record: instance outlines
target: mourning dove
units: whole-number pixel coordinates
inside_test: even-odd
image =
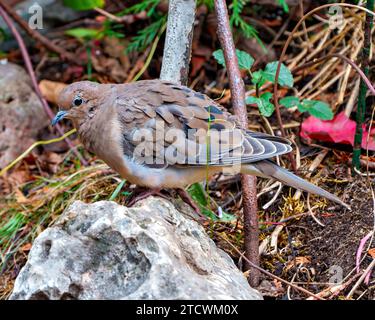
[[[79,137],[85,148],[94,153],[125,179],[137,185],[155,189],[168,188],[182,188],[190,184],[202,181],[219,172],[231,174],[240,173],[275,179],[285,184],[326,198],[347,207],[345,203],[336,196],[308,182],[269,160],[270,158],[290,152],[293,148],[287,139],[253,131],[241,129],[234,116],[229,113],[221,106],[207,96],[181,85],[161,80],[146,80],[127,84],[102,84],[86,81],[76,82],[63,89],[59,96],[58,102],[60,109],[52,122],[53,125],[64,118],[70,119],[77,130]]]

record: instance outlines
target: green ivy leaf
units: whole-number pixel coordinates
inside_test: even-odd
[[[93,39],[97,39],[101,37],[102,35],[101,31],[97,30],[98,29],[82,28],[73,28],[75,29],[66,30],[64,33],[67,35],[80,39],[87,39],[85,40]]]
[[[218,221],[229,222],[234,221],[236,220],[236,216],[231,214],[225,213],[227,212],[222,212],[222,216],[220,218],[211,210],[205,207],[200,206],[201,211],[204,215],[208,217],[214,221]]]
[[[272,115],[275,109],[274,105],[269,101],[272,97],[272,93],[268,92],[264,92],[259,98],[251,96],[246,98],[246,103],[249,104],[257,104],[258,107],[260,112],[262,116],[268,117]]]
[[[243,70],[250,70],[254,62],[254,58],[249,54],[247,52],[236,49],[236,55],[238,60],[239,68]],[[219,49],[215,51],[214,50],[213,54],[214,58],[218,61],[217,62],[225,67],[225,61],[224,54],[222,49]]]
[[[258,86],[259,87],[263,86],[266,82],[267,81],[263,76],[263,71],[261,70],[262,71],[257,71],[252,73],[252,82],[253,84]]]
[[[207,201],[205,192],[201,184],[199,183],[194,183],[189,187],[188,192],[191,196],[198,204],[202,206],[206,206],[207,205]]]
[[[224,221],[226,222],[233,221],[237,218],[235,216],[227,213],[223,211],[221,217],[219,218],[213,211],[208,208],[207,209],[208,203],[205,191],[200,183],[195,183],[189,187],[188,192],[191,196],[195,202],[197,202],[198,205],[202,213],[203,214],[211,219],[215,221]]]
[[[238,59],[239,67],[240,69],[245,70],[250,70],[254,62],[254,58],[249,54],[247,52],[236,49],[236,54]]]
[[[73,0],[64,0],[63,2],[65,6],[69,7],[75,10],[90,10],[95,8],[96,7],[102,8],[105,4],[105,0],[79,0],[81,1]]]
[[[283,64],[281,64],[280,72],[279,74],[278,83],[282,86],[284,86],[292,88],[294,83],[294,80],[292,75],[289,69]],[[276,72],[278,64],[278,61],[274,61],[267,64],[265,68],[262,72],[262,76],[268,81],[274,83],[275,79]]]
[[[319,119],[324,120],[332,120],[334,115],[330,107],[327,103],[321,101],[315,100],[310,100],[304,99],[298,108],[300,112],[308,112],[313,116]]]
[[[298,97],[290,96],[286,97],[285,97],[281,99],[280,100],[280,104],[286,107],[287,108],[298,107],[300,103],[300,101]]]
[[[224,54],[222,49],[219,49],[213,52],[213,56],[219,64],[220,64],[225,67],[225,61]]]

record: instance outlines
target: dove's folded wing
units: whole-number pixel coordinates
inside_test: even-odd
[[[153,166],[157,164],[168,166],[174,165],[211,166],[227,166],[244,163],[249,163],[271,158],[292,151],[289,140],[262,133],[242,130],[238,125],[234,117],[213,100],[184,86],[158,80],[151,81],[140,81],[133,84],[117,85],[116,106],[120,123],[122,128],[124,153],[128,156],[138,158],[148,165]]]

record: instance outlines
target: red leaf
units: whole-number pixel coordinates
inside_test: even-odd
[[[313,139],[321,141],[345,144],[351,144],[353,147],[355,133],[356,123],[347,117],[343,111],[335,116],[333,120],[324,121],[311,116],[303,121],[300,134],[302,138],[309,140]],[[368,133],[364,124],[363,129],[362,148],[371,150],[375,150],[375,139],[374,141],[375,128],[371,130],[368,146],[366,142]]]

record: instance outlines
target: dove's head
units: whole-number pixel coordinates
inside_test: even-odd
[[[102,103],[103,97],[106,93],[106,86],[94,82],[86,81],[80,81],[69,85],[60,92],[58,99],[58,103],[60,110],[52,121],[53,126],[64,118],[72,120],[75,127],[78,128],[83,123],[93,117]]]

